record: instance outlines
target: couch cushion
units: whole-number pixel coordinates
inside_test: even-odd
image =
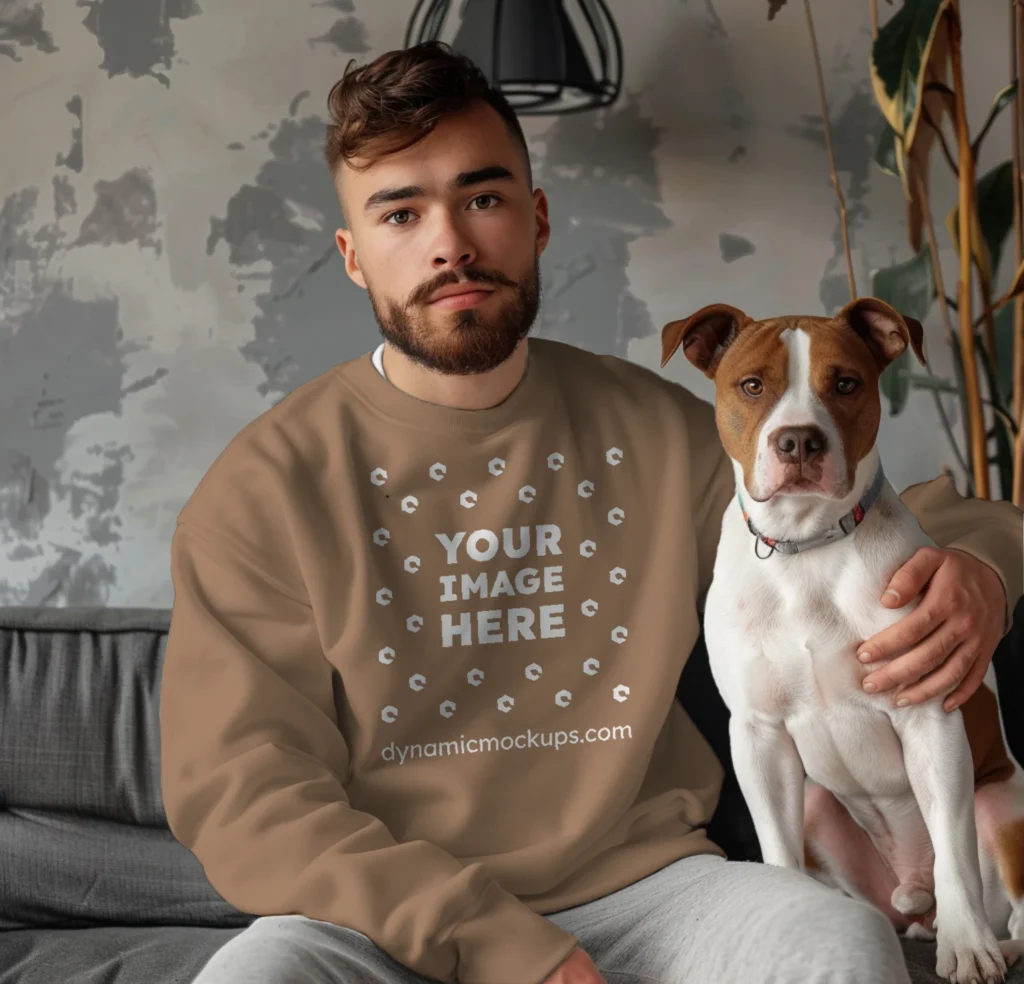
[[[159,688],[169,615],[167,610],[133,609],[61,609],[0,607],[0,806],[64,810],[129,823],[158,826],[167,824],[160,794],[159,749]]]
[[[171,927],[116,927],[70,930],[25,930],[0,933],[0,984],[190,984],[211,956],[241,929]]]
[[[198,860],[166,830],[53,812],[16,809],[0,813],[0,929],[49,926],[82,927],[109,924],[170,924],[230,927],[247,925],[254,917],[236,910],[211,887]]]
[[[0,933],[0,984],[172,984],[190,984],[213,954],[242,930],[173,927],[114,927],[85,930],[28,930]],[[911,984],[947,984],[934,974],[935,943],[903,940]],[[1006,984],[1024,984],[1024,960],[1019,960],[1006,977]],[[798,944],[811,949],[815,941],[807,939]]]

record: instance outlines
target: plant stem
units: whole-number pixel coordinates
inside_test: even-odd
[[[1011,495],[1013,446],[1017,427],[1002,406],[990,401],[983,401],[992,408],[994,416],[992,434],[996,442],[995,462],[998,470],[1001,498],[1007,499]],[[993,401],[997,399],[998,387],[994,365],[987,357],[985,347],[979,344],[977,350]],[[1001,441],[999,430],[1003,432]]]
[[[1013,356],[1013,415],[1019,427],[1014,444],[1012,488],[1012,502],[1019,507],[1024,505],[1024,414],[1024,295],[1014,299]],[[1021,146],[1024,112],[1024,96],[1019,85],[1012,112],[1012,162],[1013,208],[1016,268],[1019,268],[1024,258],[1024,190],[1021,183],[1024,178],[1021,168]],[[1021,60],[1024,56],[1024,5],[1010,0],[1010,35],[1011,81],[1019,80]]]
[[[921,206],[940,311],[948,343],[953,347],[956,341],[945,290],[944,278],[941,266],[938,246],[930,204],[919,169],[909,160],[910,177]],[[936,404],[945,429],[958,461],[965,474],[969,473],[969,468],[961,452],[950,427],[940,400],[936,393]],[[958,396],[960,403],[961,420],[966,423],[966,395],[962,375],[957,372]],[[965,425],[964,430],[967,446],[967,456],[970,457],[971,451],[970,433]]]
[[[1003,405],[1002,400],[998,395],[998,384],[996,378],[995,364],[988,359],[983,346],[979,346],[977,350],[991,394],[991,399],[982,401],[984,405],[989,406],[993,412],[1008,429],[1008,434],[1011,440],[1017,432],[1017,428],[1007,409]]]
[[[953,361],[954,372],[961,401],[961,422],[967,445],[967,458],[973,460],[973,452],[970,445],[970,431],[966,409],[966,387],[962,361],[962,356],[959,339],[956,338],[950,342],[950,350]],[[973,474],[970,466],[966,466],[964,471],[968,497],[975,497]]]
[[[922,120],[931,127],[937,136],[942,152],[954,175],[959,177],[959,168],[952,155],[941,128],[935,121],[926,107],[922,106]]]
[[[989,469],[987,458],[987,444],[971,315],[972,271],[971,226],[975,185],[975,170],[967,118],[962,57],[962,25],[958,0],[952,0],[947,22],[950,33],[950,49],[953,89],[955,95],[959,174],[959,242],[960,276],[957,287],[957,293],[960,334],[968,409],[974,479],[977,497],[990,499]]]
[[[969,468],[957,444],[951,425],[941,401],[941,397],[939,393],[933,390],[932,394],[943,429],[952,448],[958,464],[965,475],[969,475]]]
[[[981,274],[980,268],[978,268],[979,280],[983,310],[979,320],[984,323],[985,333],[985,344],[990,358],[995,363],[997,356],[995,334],[994,315],[992,303],[991,285],[987,284]],[[976,189],[973,198],[973,207],[977,211],[977,198]],[[977,263],[975,258],[976,268]]]
[[[927,232],[934,277],[937,288],[941,311],[949,343],[954,345],[954,336],[945,291],[929,200],[924,190],[923,182],[912,161],[907,161],[912,180],[916,185],[916,192],[922,205],[922,211]],[[933,390],[932,395],[940,421],[962,472],[967,476],[970,485],[970,471],[968,465],[961,452],[938,391]],[[877,0],[868,0],[871,17],[872,39],[877,39],[879,26]],[[959,395],[962,413],[965,399],[962,379],[958,375]],[[928,372],[932,374],[931,367],[926,365]]]
[[[849,240],[846,205],[837,173],[831,137],[831,131],[827,101],[820,57],[814,29],[810,0],[804,0],[805,13],[814,56],[819,94],[821,103],[827,153],[830,163],[832,182],[838,198],[845,256],[848,274],[851,300],[856,299],[857,293]]]

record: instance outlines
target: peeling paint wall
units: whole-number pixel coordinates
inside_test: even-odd
[[[365,293],[348,280],[332,240],[339,208],[320,156],[326,93],[352,56],[362,61],[402,43],[413,0],[302,0],[287,4],[233,0],[0,0],[0,531],[0,604],[169,606],[168,548],[176,514],[216,455],[243,426],[301,383],[373,347],[379,337]],[[624,97],[608,112],[524,121],[539,184],[550,194],[553,240],[541,263],[545,297],[536,332],[658,368],[661,325],[713,301],[729,301],[756,315],[833,311],[849,298],[838,213],[829,177],[813,64],[802,11],[791,4],[769,25],[766,5],[744,0],[610,0],[626,46]],[[865,4],[816,3],[817,24],[860,293],[870,293],[870,271],[908,257],[899,185],[871,163],[878,121],[865,71],[870,41]],[[928,398],[915,393],[905,414],[884,424],[882,453],[897,488],[935,475],[950,458]],[[1000,5],[974,5],[967,28],[970,114],[979,123],[1007,70],[985,51],[1005,49],[1005,15]],[[711,400],[712,385],[679,358],[664,371]],[[989,137],[981,171],[1005,157],[1007,113]],[[935,155],[937,193],[952,205],[956,189]],[[928,325],[936,371],[950,368],[936,325]],[[956,257],[943,257],[952,283]]]

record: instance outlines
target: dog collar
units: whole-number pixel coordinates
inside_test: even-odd
[[[737,492],[737,497],[743,517],[750,531],[754,536],[755,555],[762,559],[767,559],[775,551],[785,554],[795,554],[830,543],[852,532],[862,521],[867,511],[873,506],[880,496],[885,477],[880,464],[870,485],[859,502],[834,525],[818,536],[807,540],[777,540],[765,536],[757,529],[747,513],[741,493]],[[756,551],[759,540],[770,547],[771,551],[763,556]]]

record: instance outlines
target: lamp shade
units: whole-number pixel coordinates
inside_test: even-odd
[[[576,112],[609,105],[620,95],[622,74],[622,45],[615,23],[602,0],[419,0],[408,26],[406,48],[428,40],[441,40],[477,64],[492,84],[500,88],[518,114],[531,115]]]

